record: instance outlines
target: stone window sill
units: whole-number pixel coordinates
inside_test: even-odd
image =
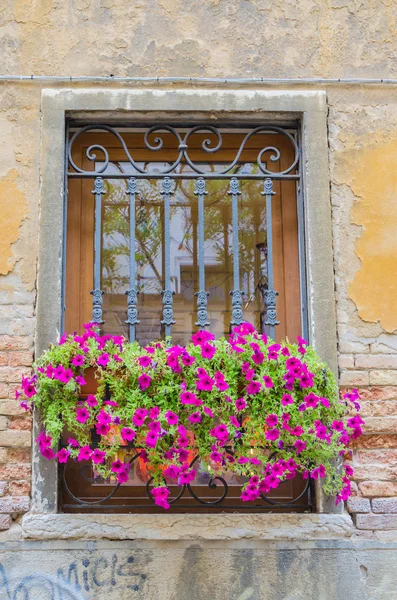
[[[21,521],[23,538],[33,540],[75,539],[96,540],[240,540],[294,540],[349,539],[356,532],[349,514],[220,514],[212,515],[207,514],[199,515],[186,514],[168,515],[154,515],[140,514],[118,515],[26,514]]]

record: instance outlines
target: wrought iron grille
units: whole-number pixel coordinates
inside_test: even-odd
[[[70,137],[68,132],[66,180],[92,180],[94,200],[94,253],[92,303],[92,321],[104,325],[103,299],[105,292],[101,285],[103,218],[104,200],[109,192],[109,180],[123,180],[128,216],[129,255],[128,260],[128,286],[125,290],[125,322],[128,327],[130,341],[136,341],[141,312],[137,274],[136,246],[137,226],[136,211],[145,182],[156,179],[159,183],[162,206],[163,265],[162,286],[158,299],[161,310],[161,324],[164,336],[170,342],[175,324],[171,266],[171,204],[178,181],[192,180],[197,201],[197,256],[198,276],[194,292],[196,317],[194,324],[197,329],[210,328],[209,311],[211,295],[206,285],[205,247],[206,201],[211,181],[225,181],[231,205],[232,272],[230,328],[244,322],[244,309],[248,302],[241,287],[241,253],[239,200],[244,182],[255,180],[261,185],[266,208],[266,241],[256,245],[262,257],[262,279],[257,286],[263,301],[260,328],[273,338],[279,321],[277,314],[277,293],[274,283],[274,262],[272,205],[275,194],[275,182],[295,182],[298,219],[298,240],[302,331],[306,334],[303,209],[301,193],[300,139],[298,126],[262,125],[238,130],[241,135],[232,160],[216,160],[224,148],[224,135],[237,130],[231,126],[195,125],[190,127],[165,124],[120,128],[102,124],[92,124],[74,129]],[[71,478],[64,467],[62,476],[63,486],[62,503],[64,511],[80,509],[125,511],[156,510],[152,503],[150,475],[146,474],[140,487],[134,486],[132,494],[127,492],[128,486],[100,481],[96,475],[88,472],[89,466],[80,463],[68,468],[75,471]],[[274,510],[309,510],[313,504],[313,491],[308,481],[302,481],[289,495],[288,502],[283,496],[263,497],[249,508],[230,492],[239,487],[225,477],[203,476],[201,481],[178,488],[173,486],[172,508],[184,511],[194,508],[221,510],[269,509]],[[112,168],[110,147],[95,141],[85,148],[85,161],[80,163],[74,159],[74,148],[86,134],[103,134],[116,141],[123,157],[116,170]],[[137,131],[142,135],[145,160],[138,159],[126,140],[126,132]],[[277,169],[281,164],[282,152],[276,145],[267,142],[267,136],[278,136],[290,145],[289,164]],[[256,143],[256,156],[250,170],[244,168],[244,153],[255,138],[264,142],[260,149]],[[139,464],[139,448],[127,447],[123,451],[132,468]],[[155,159],[166,148],[165,138],[171,139],[174,155],[168,160]],[[192,150],[192,141],[201,135],[199,152]],[[198,458],[192,457],[191,462],[196,463]]]

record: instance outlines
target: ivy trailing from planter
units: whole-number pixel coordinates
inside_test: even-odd
[[[36,441],[44,457],[61,462],[91,460],[97,472],[105,478],[114,475],[120,484],[128,480],[129,464],[116,459],[117,452],[127,443],[134,443],[153,478],[152,496],[157,505],[168,508],[169,483],[188,484],[195,480],[196,472],[190,465],[192,456],[198,455],[214,476],[228,470],[248,478],[241,495],[243,501],[254,500],[301,472],[305,478],[323,479],[325,492],[336,497],[336,503],[347,499],[351,493],[350,477],[354,474],[351,466],[337,467],[351,440],[361,435],[363,421],[359,414],[358,394],[356,389],[340,398],[334,376],[302,337],[294,344],[287,341],[278,344],[257,333],[249,323],[235,328],[230,338],[216,339],[207,331],[196,332],[187,346],[168,346],[163,342],[156,342],[144,348],[119,336],[100,335],[95,324],[87,324],[83,335],[65,335],[35,362],[33,376],[22,379],[22,388],[15,393],[26,410],[39,408],[44,428]],[[95,370],[97,392],[82,399],[88,369]],[[58,451],[59,440],[64,429],[71,433],[67,446]],[[91,434],[93,429],[101,441],[93,447]]]

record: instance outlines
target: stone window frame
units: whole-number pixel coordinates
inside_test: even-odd
[[[35,350],[37,355],[59,338],[62,320],[63,256],[64,252],[63,229],[66,213],[64,166],[65,162],[65,124],[68,117],[86,122],[91,120],[121,123],[130,120],[188,119],[201,118],[211,122],[215,119],[257,122],[266,121],[279,122],[299,119],[301,124],[302,168],[302,191],[304,199],[305,253],[309,335],[310,341],[332,370],[337,373],[337,344],[328,155],[327,104],[326,91],[242,89],[176,89],[171,87],[162,89],[56,88],[43,89],[41,101],[40,208]],[[58,477],[56,464],[43,458],[33,440],[32,506],[30,515],[24,516],[25,524],[31,529],[45,522],[47,534],[53,537],[51,521],[57,529],[70,522],[71,515],[58,514]],[[142,515],[81,515],[77,517],[85,523],[116,522],[123,531],[123,523],[133,529],[137,520],[142,519]],[[336,509],[332,500],[327,501],[321,491],[321,486],[317,486],[316,503],[317,513],[340,513],[342,508]],[[263,513],[252,515],[230,515],[231,520],[242,525],[245,519],[255,517],[259,530],[271,515]],[[155,522],[169,525],[180,520],[179,515],[151,515],[145,515]],[[191,514],[188,519],[212,522],[217,515]],[[38,436],[39,424],[35,417],[33,427],[33,439]],[[316,515],[299,514],[294,519],[307,519]]]

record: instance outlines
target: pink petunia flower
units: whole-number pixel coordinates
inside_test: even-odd
[[[179,420],[179,418],[177,414],[169,410],[165,415],[168,425],[172,426],[177,424]]]
[[[76,419],[78,422],[83,424],[87,422],[87,421],[90,417],[90,414],[88,410],[84,407],[78,407],[76,411]]]
[[[75,366],[79,367],[83,366],[85,361],[85,357],[83,355],[77,354],[72,360],[71,362],[73,366]]]
[[[148,375],[144,373],[139,376],[138,379],[140,389],[143,391],[149,388],[151,384],[151,377]]]
[[[96,464],[102,464],[104,461],[106,456],[106,452],[102,451],[98,448],[96,448],[93,453],[91,457],[93,463]]]
[[[105,367],[107,366],[110,360],[110,357],[108,353],[104,353],[100,355],[97,360],[97,364],[100,366]]]
[[[122,429],[121,434],[122,439],[128,442],[131,442],[136,436],[136,432],[132,429],[127,427]]]
[[[87,445],[80,448],[79,453],[77,459],[79,462],[84,460],[88,460],[91,458],[92,452],[91,448]]]
[[[64,448],[63,448],[55,454],[58,459],[58,462],[61,463],[67,463],[68,459],[70,455],[70,452]]]
[[[94,407],[98,405],[98,402],[95,396],[91,394],[89,395],[88,396],[86,401],[89,407]]]

